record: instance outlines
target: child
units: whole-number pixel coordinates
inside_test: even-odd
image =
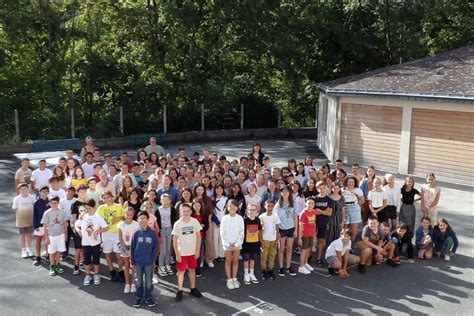
[[[386,194],[387,202],[387,206],[385,210],[386,219],[391,226],[392,230],[397,227],[397,215],[400,209],[400,187],[395,184],[395,177],[391,174],[386,174],[385,176],[383,190]]]
[[[416,231],[415,238],[415,242],[417,255],[419,259],[424,259],[431,260],[433,253],[433,228],[430,223],[430,217],[423,216],[421,220],[421,224]]]
[[[332,199],[326,195],[327,191],[325,182],[321,181],[317,181],[316,188],[319,194],[315,199],[315,207],[317,218],[316,217],[317,235],[317,243],[318,247],[317,252],[317,265],[322,268],[323,264],[322,257],[326,239],[326,233],[330,218],[333,212],[334,204]]]
[[[455,233],[452,229],[447,220],[443,218],[439,218],[438,223],[434,228],[433,235],[433,239],[435,246],[434,251],[439,259],[443,254],[445,260],[449,261],[456,251],[458,246],[458,241],[457,237]]]
[[[49,208],[48,193],[49,195],[49,187],[43,186],[39,191],[39,196],[38,200],[34,203],[33,220],[33,224],[34,230],[33,235],[35,236],[36,252],[36,257],[33,263],[35,266],[39,266],[41,263],[41,244],[43,240],[44,234],[44,228],[42,223],[41,225],[41,220],[44,214]]]
[[[158,274],[161,276],[168,276],[174,275],[174,273],[170,266],[171,260],[170,261],[171,256],[170,249],[172,241],[172,232],[173,226],[177,220],[177,213],[174,207],[171,206],[171,195],[165,193],[160,196],[161,205],[155,214],[159,228],[160,235],[161,241],[160,248],[160,252],[158,260]]]
[[[437,208],[440,198],[441,190],[436,184],[435,175],[431,172],[427,177],[427,184],[423,185],[421,189],[421,208],[423,215],[429,217],[431,222],[431,226],[437,225],[438,221],[438,212]]]
[[[86,276],[85,276],[83,284],[85,286],[89,286],[92,280],[91,273],[91,262],[94,266],[94,278],[93,276],[94,285],[98,285],[101,283],[99,274],[100,254],[101,234],[106,232],[108,230],[108,226],[105,221],[101,216],[95,214],[96,201],[92,199],[88,199],[84,204],[86,212],[81,218],[75,222],[76,231],[81,238],[84,255],[84,260]]]
[[[308,262],[315,235],[316,229],[316,222],[315,199],[311,197],[306,199],[306,207],[301,213],[299,217],[300,223],[300,229],[298,241],[299,246],[303,248],[300,255],[300,265],[297,271],[302,274],[310,274],[314,269]]]
[[[119,240],[117,224],[123,219],[124,211],[122,205],[112,202],[114,201],[114,197],[111,192],[105,192],[102,197],[105,203],[97,208],[97,214],[105,220],[109,227],[108,231],[102,234],[103,243],[102,246],[110,273],[111,282],[118,282],[122,283],[125,281],[123,269],[123,259],[120,257]],[[112,253],[115,252],[118,264],[118,275],[116,272],[113,265]]]
[[[86,185],[81,184],[77,188],[76,192],[78,196],[76,201],[72,204],[71,209],[72,223],[71,227],[74,228],[73,234],[73,238],[75,250],[75,261],[73,271],[75,275],[79,274],[79,267],[82,255],[82,241],[79,232],[75,229],[76,225],[76,221],[78,221],[85,213],[85,204],[86,200],[85,198],[87,189]]]
[[[197,220],[191,217],[192,209],[190,205],[186,204],[181,204],[180,208],[181,218],[174,224],[172,232],[173,238],[173,246],[176,256],[178,275],[178,290],[175,299],[177,301],[181,301],[183,296],[183,291],[184,275],[187,269],[191,289],[190,294],[198,298],[203,297],[196,287],[196,283],[195,270],[197,266],[197,262],[196,260],[200,255],[201,236],[199,232],[201,231],[201,226]]]
[[[400,256],[402,253],[406,253],[409,262],[414,264],[414,251],[413,247],[412,240],[413,235],[408,229],[406,224],[402,222],[399,222],[396,230],[391,235],[392,240],[395,246],[395,256],[394,260],[398,265],[400,262]]]
[[[150,201],[146,201],[143,205],[145,210],[149,215],[148,224],[149,228],[155,232],[157,237],[158,243],[158,247],[160,247],[160,240],[159,238],[160,234],[160,230],[157,222],[157,218],[153,214],[153,205]],[[158,277],[154,275],[153,280],[153,284],[158,284]],[[155,271],[156,267],[156,257],[155,260],[153,264],[153,272]]]
[[[364,274],[366,270],[366,266],[370,266],[372,262],[379,263],[383,260],[383,256],[388,255],[383,247],[383,234],[382,230],[379,226],[378,218],[372,214],[368,219],[368,224],[364,226],[361,234],[359,240],[356,245],[361,251],[361,259],[358,268],[359,273]]]
[[[227,279],[227,289],[236,289],[240,287],[240,283],[237,278],[240,250],[242,246],[244,235],[244,222],[242,216],[238,215],[239,209],[239,203],[235,200],[232,199],[228,201],[227,206],[226,215],[223,216],[220,227],[220,233],[225,254],[225,271]]]
[[[265,210],[267,211],[259,216],[259,220],[261,221],[262,229],[262,242],[261,263],[262,279],[267,280],[274,280],[276,277],[274,273],[274,268],[277,243],[280,241],[279,226],[281,222],[277,214],[273,214],[273,210],[275,203],[273,200],[267,200],[265,203]]]
[[[124,221],[120,222],[117,227],[119,231],[119,238],[121,246],[121,255],[124,259],[125,267],[125,284],[124,293],[136,293],[135,278],[135,274],[133,270],[130,276],[130,268],[131,264],[130,259],[130,248],[132,237],[139,228],[139,226],[137,222],[133,220],[134,214],[135,216],[135,211],[133,207],[128,207],[125,212],[125,217]]]
[[[379,223],[385,222],[386,218],[385,209],[387,205],[387,199],[385,191],[383,191],[382,186],[382,181],[380,177],[376,177],[374,180],[374,189],[368,192],[367,200],[369,201],[369,208],[372,215],[377,216]]]
[[[248,194],[246,195],[245,196],[245,200],[247,205],[253,204],[256,205],[257,209],[257,214],[261,213],[260,212],[261,206],[261,201],[262,201],[261,197],[257,195],[257,188],[256,184],[252,183],[247,187]]]
[[[259,212],[258,206],[255,204],[249,204],[248,207],[247,216],[244,220],[245,232],[243,245],[241,254],[244,261],[244,283],[247,284],[253,283],[257,284],[259,282],[254,273],[255,261],[257,258],[260,251],[261,229],[261,224],[260,220],[256,217]],[[249,188],[249,192],[252,186],[254,186],[252,183]]]
[[[54,175],[49,178],[50,189],[49,194],[50,197],[58,196],[60,200],[66,198],[66,192],[63,190],[65,189],[60,188],[59,183],[60,183],[60,179],[58,176]]]
[[[395,250],[395,246],[391,236],[390,225],[386,222],[384,222],[380,225],[382,226],[383,238],[383,244],[382,248],[384,249],[386,253],[388,258],[386,263],[392,267],[397,267],[397,265],[393,259]]]
[[[407,177],[404,184],[401,189],[402,200],[402,204],[400,210],[399,221],[406,223],[408,230],[413,233],[415,232],[415,227],[416,209],[414,205],[414,202],[420,199],[420,195],[421,196],[418,190],[414,188],[414,179],[411,177]],[[419,196],[416,200],[415,195]]]
[[[152,307],[156,306],[152,295],[153,289],[152,279],[153,273],[153,264],[158,253],[158,242],[156,233],[148,227],[149,214],[145,211],[140,211],[138,215],[138,223],[140,227],[135,233],[132,238],[130,249],[132,266],[134,266],[136,271],[136,291],[135,295],[136,299],[133,307],[140,308],[144,295],[147,306]]]
[[[96,203],[96,204],[98,207],[101,203],[102,205],[101,196],[101,191],[100,191],[96,189],[97,185],[97,179],[94,177],[92,177],[88,179],[88,187],[89,187],[86,194],[86,198],[87,200],[92,199],[94,199]]]
[[[336,270],[338,270],[338,273],[341,278],[349,277],[350,276],[347,271],[347,267],[348,263],[354,264],[358,264],[360,262],[360,258],[358,256],[350,254],[351,247],[352,243],[351,240],[352,238],[350,229],[345,228],[341,229],[340,238],[333,241],[328,247],[326,251],[326,260],[328,264],[328,271],[330,275],[336,274]]]
[[[202,275],[200,268],[203,267],[204,262],[205,246],[206,231],[208,230],[209,226],[208,216],[203,212],[203,208],[202,204],[199,200],[195,199],[191,206],[193,210],[192,217],[196,218],[200,224],[202,228],[200,232],[201,240],[200,251],[200,255],[198,259],[198,265],[196,269],[196,277],[201,277]]]
[[[75,188],[71,186],[67,188],[66,193],[66,198],[60,200],[60,208],[68,213],[71,218],[72,210],[72,205],[76,202],[76,198],[75,196],[76,192]],[[69,237],[66,241],[66,250],[62,255],[62,259],[65,260],[69,253],[69,249],[70,239]],[[72,236],[73,230],[72,232],[72,227],[70,222],[68,222],[68,236]]]
[[[49,204],[50,208],[44,214],[41,222],[44,226],[46,243],[48,244],[48,252],[50,256],[50,275],[53,276],[58,273],[60,274],[64,272],[64,270],[60,264],[61,253],[66,250],[65,245],[67,234],[69,215],[67,212],[59,208],[59,197],[49,197]]]
[[[14,198],[13,201],[12,209],[16,215],[16,226],[18,227],[20,236],[20,242],[22,250],[22,258],[27,258],[33,256],[34,254],[31,248],[32,239],[31,235],[33,231],[33,217],[35,197],[29,193],[29,188],[26,183],[22,183],[18,185],[19,195]]]

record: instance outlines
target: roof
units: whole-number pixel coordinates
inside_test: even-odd
[[[448,101],[474,103],[474,47],[473,45],[437,54],[433,56],[394,65],[352,76],[317,84],[319,89],[332,96],[381,96],[424,99],[434,99]]]

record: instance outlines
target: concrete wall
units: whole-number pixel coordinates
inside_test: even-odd
[[[338,97],[334,97],[328,96],[320,91],[318,123],[318,145],[321,150],[332,163],[338,158],[339,146],[340,120],[340,109]],[[323,129],[324,123],[324,119],[326,122],[326,130]],[[326,101],[323,99],[327,99],[327,108],[323,105]]]
[[[316,128],[297,128],[293,129],[285,128],[276,129],[254,129],[234,130],[198,131],[169,134],[151,134],[133,135],[128,137],[103,139],[94,139],[94,143],[99,149],[134,148],[143,147],[147,145],[150,136],[156,136],[159,144],[165,145],[169,144],[190,143],[194,142],[201,143],[235,140],[286,138],[291,138],[314,139],[318,136]],[[0,147],[0,158],[10,158],[16,153],[26,153],[44,150],[45,151],[64,150],[71,146],[78,150],[84,142],[75,140],[56,140],[50,141],[33,142],[33,144],[3,147]]]

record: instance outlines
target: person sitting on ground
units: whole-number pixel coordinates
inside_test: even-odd
[[[360,257],[352,254],[350,254],[352,236],[351,235],[352,231],[347,228],[342,229],[340,234],[340,238],[333,241],[329,246],[326,251],[326,260],[328,264],[328,270],[329,274],[334,275],[338,270],[338,273],[341,278],[350,277],[349,273],[347,272],[347,268],[348,264],[358,264],[360,261]]]
[[[434,248],[434,252],[439,259],[442,255],[446,261],[449,261],[456,251],[458,246],[458,241],[457,237],[455,233],[452,229],[448,222],[445,218],[438,218],[438,224],[434,228],[433,234]]]

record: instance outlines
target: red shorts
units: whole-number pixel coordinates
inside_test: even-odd
[[[194,255],[190,255],[192,256],[181,256],[181,262],[177,262],[177,270],[180,271],[185,271],[187,267],[189,269],[194,269],[197,267],[197,263],[196,259]]]

